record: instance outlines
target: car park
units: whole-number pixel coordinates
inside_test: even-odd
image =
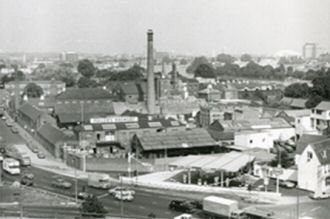
[[[122,192],[118,192],[114,195],[115,199],[123,201],[133,201],[134,198],[132,194],[128,193],[126,194],[120,193]]]
[[[37,156],[39,159],[44,159],[45,158],[45,154],[43,152],[39,152],[38,151]]]
[[[133,190],[131,190],[125,187],[121,187],[117,186],[118,187],[115,187],[111,189],[108,190],[108,191],[110,194],[115,196],[118,193],[122,193],[124,195],[133,195],[131,196],[135,195],[135,191]]]
[[[59,176],[53,176],[52,179],[51,185],[54,187],[65,189],[70,189],[72,185],[72,183]]]
[[[291,189],[296,187],[296,183],[288,181],[282,181],[282,179],[279,183],[279,187],[280,186],[284,188],[288,188]]]
[[[194,207],[190,202],[182,200],[172,200],[169,205],[169,209],[181,212],[187,213],[191,213],[195,211],[195,208]]]

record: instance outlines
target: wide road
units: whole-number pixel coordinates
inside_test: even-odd
[[[132,202],[121,202],[115,199],[105,190],[99,190],[88,187],[86,181],[78,180],[78,192],[83,190],[83,186],[88,191],[98,196],[110,213],[120,215],[123,207],[123,213],[127,216],[146,216],[152,212],[159,218],[172,218],[180,214],[180,213],[169,210],[168,207],[170,201],[177,198],[173,196],[163,195],[158,195],[154,193],[138,190]],[[53,187],[51,184],[52,178],[56,174],[34,167],[28,167],[24,168],[22,172],[29,172],[33,173],[35,177],[34,181],[35,187],[41,188],[55,193],[68,195],[74,198],[75,190],[75,179],[69,177],[61,176],[71,182],[73,186],[67,190]],[[6,142],[6,144],[14,144],[25,143],[23,139],[17,134],[12,133],[9,127],[5,125],[4,121],[0,120],[0,134]],[[20,180],[20,176],[14,176],[4,173],[4,179],[9,181]]]

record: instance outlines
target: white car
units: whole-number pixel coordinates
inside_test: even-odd
[[[3,161],[4,157],[1,153],[0,156],[0,161]]]
[[[124,195],[133,195],[131,196],[135,195],[135,191],[133,190],[129,190],[128,188],[124,187],[115,187],[113,188],[108,190],[109,193],[115,196],[116,194],[120,193]]]
[[[120,192],[117,192],[115,195],[115,199],[125,201],[133,201],[134,198],[132,194],[124,194]]]

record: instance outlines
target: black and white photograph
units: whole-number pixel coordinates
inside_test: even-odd
[[[94,218],[115,219],[330,219],[330,0],[0,0],[0,219],[90,219]]]

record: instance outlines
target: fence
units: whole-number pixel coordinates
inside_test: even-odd
[[[230,188],[216,187],[206,186],[190,185],[178,183],[164,182],[155,182],[137,181],[133,179],[126,177],[122,177],[123,184],[127,184],[134,185],[142,187],[158,189],[175,191],[190,192],[204,193],[211,194],[225,194],[229,195],[238,196],[247,201],[250,200],[250,201],[268,203],[272,203],[276,202],[280,199],[281,195],[280,193],[266,192],[252,191],[244,190],[246,189]]]

